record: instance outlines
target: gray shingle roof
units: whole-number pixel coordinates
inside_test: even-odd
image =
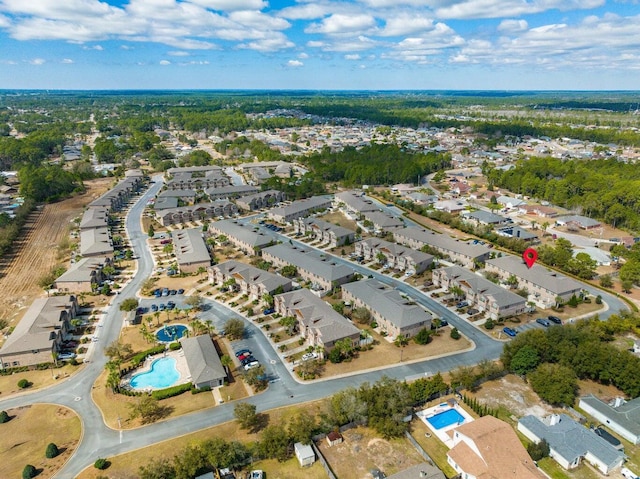
[[[359,299],[371,309],[377,312],[388,321],[400,328],[406,328],[419,323],[430,322],[432,318],[431,314],[415,304],[411,304],[410,300],[403,298],[397,290],[386,285],[375,279],[364,280],[342,285],[342,289]]]
[[[355,211],[360,213],[378,211],[381,209],[370,200],[362,196],[358,193],[351,191],[347,191],[336,194],[335,198],[339,201],[342,202],[350,208]]]
[[[640,435],[640,397],[634,399],[614,408],[592,395],[580,399],[599,412],[609,418],[614,422],[620,425],[625,429],[637,435]]]
[[[210,261],[210,256],[200,229],[196,228],[191,229],[175,230],[171,233],[173,241],[174,250],[178,264],[189,264]]]
[[[620,461],[624,454],[616,449],[605,440],[564,414],[560,414],[558,422],[551,427],[537,417],[529,415],[522,418],[518,421],[539,438],[544,438],[551,448],[570,463],[589,453],[610,467]]]
[[[429,245],[444,251],[449,251],[472,258],[481,258],[489,255],[490,249],[485,246],[471,244],[449,237],[448,235],[437,233],[427,230],[409,227],[393,232],[400,238],[405,237],[421,243]]]
[[[268,291],[273,291],[282,286],[291,285],[291,280],[287,278],[268,272],[256,267],[234,260],[230,260],[211,267],[220,271],[225,277],[229,275],[238,275],[248,284],[257,284],[261,285]]]
[[[300,268],[329,282],[340,280],[352,276],[354,273],[353,269],[345,265],[338,264],[326,258],[321,258],[314,253],[286,244],[279,244],[264,249],[262,254],[268,254],[278,258],[282,261]]]
[[[497,285],[490,281],[466,269],[459,266],[451,266],[442,269],[446,273],[447,277],[455,279],[458,282],[465,282],[471,290],[484,296],[491,296],[498,307],[502,308],[525,303],[526,299]]]
[[[210,224],[210,229],[211,229],[219,234],[222,234],[254,247],[262,248],[275,242],[275,238],[273,236],[261,233],[255,230],[253,226],[249,225],[244,225],[232,220],[221,220]]]
[[[178,339],[182,345],[182,349],[194,384],[200,384],[206,382],[216,381],[226,378],[226,372],[221,362],[214,345],[209,335],[201,335],[196,337],[184,338]]]

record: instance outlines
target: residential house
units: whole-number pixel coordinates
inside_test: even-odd
[[[522,200],[517,198],[513,198],[505,195],[501,195],[496,198],[498,204],[502,205],[505,209],[516,209],[527,203]]]
[[[191,382],[196,389],[209,388],[213,388],[223,386],[227,376],[226,370],[222,364],[210,335],[206,334],[193,337],[184,337],[179,339],[189,372]]]
[[[263,259],[272,263],[274,267],[279,268],[288,265],[292,265],[296,267],[299,275],[306,280],[312,283],[312,290],[323,292],[329,291],[333,288],[352,281],[355,273],[353,269],[348,266],[336,263],[330,257],[320,256],[314,252],[307,251],[292,245],[284,244],[278,244],[261,250]]]
[[[588,230],[600,227],[601,223],[594,219],[579,215],[567,215],[556,218],[555,223],[560,226],[574,227],[585,230]]]
[[[480,311],[484,311],[494,320],[518,315],[527,311],[526,299],[464,268],[457,266],[435,269],[432,276],[434,285],[448,290],[452,287],[457,287],[461,289],[468,303]]]
[[[411,248],[419,250],[426,245],[430,246],[445,256],[467,268],[471,269],[484,262],[490,255],[491,250],[483,245],[466,242],[451,237],[445,234],[436,233],[425,229],[408,227],[410,228],[398,229],[393,232],[394,240]]]
[[[544,479],[548,477],[539,470],[510,425],[490,415],[486,415],[471,422],[466,423],[454,429],[452,438],[453,446],[447,453],[447,461],[462,478],[487,479]]]
[[[478,210],[471,212],[466,212],[461,214],[461,218],[468,222],[472,223],[477,226],[489,226],[494,227],[510,223],[512,223],[511,219],[489,212],[482,210]]]
[[[370,238],[365,240],[355,243],[355,254],[363,258],[368,261],[374,260],[378,260],[378,255],[384,256],[384,263],[390,268],[419,274],[426,270],[433,262],[434,257],[429,254],[378,238]]]
[[[71,295],[35,299],[14,330],[9,336],[0,350],[0,365],[4,368],[23,366],[31,366],[44,363],[52,363],[54,354],[60,352],[62,342],[70,337],[71,321],[78,313],[79,307],[76,297]]]
[[[224,187],[216,187],[208,188],[204,191],[209,197],[212,201],[217,199],[230,198],[234,198],[254,194],[259,192],[260,190],[258,187],[250,185],[231,185]]]
[[[236,205],[243,210],[252,211],[259,210],[263,208],[271,207],[278,203],[285,200],[285,194],[276,190],[267,190],[257,193],[247,195],[237,198]]]
[[[520,419],[516,428],[531,441],[539,442],[544,439],[549,445],[551,458],[555,460],[564,468],[568,470],[576,468],[583,459],[605,475],[622,466],[625,459],[625,455],[593,431],[586,428],[565,414],[554,414],[542,419],[532,415],[525,416]]]
[[[378,477],[382,479],[386,477],[386,479],[447,479],[443,472],[435,466],[429,463],[424,462],[419,464],[415,465],[391,475],[387,476],[380,474]],[[378,479],[374,473],[372,472],[373,479]]]
[[[507,226],[504,226],[495,230],[498,235],[510,238],[519,239],[523,241],[528,242],[534,243],[539,241],[539,237],[535,234],[528,230],[524,229],[519,226],[515,225],[511,225]]]
[[[248,224],[239,223],[232,220],[221,220],[209,224],[208,232],[211,236],[223,235],[238,249],[248,255],[254,255],[259,254],[262,249],[275,243],[276,241],[274,237],[263,233],[253,226]]]
[[[315,196],[310,198],[301,200],[297,200],[286,206],[284,206],[273,208],[267,213],[268,218],[274,221],[282,223],[290,223],[299,218],[308,216],[315,212],[327,209],[332,205],[332,196]]]
[[[537,264],[529,268],[524,262],[522,258],[511,255],[506,255],[501,257],[485,260],[485,271],[497,273],[503,281],[507,281],[512,275],[518,278],[518,288],[526,288],[531,298],[543,309],[550,308],[556,304],[556,298],[560,298],[566,302],[574,295],[579,295],[582,289],[582,284],[558,272]]]
[[[238,261],[232,260],[212,266],[208,268],[209,281],[214,284],[223,284],[233,278],[240,292],[246,294],[252,299],[260,299],[266,294],[274,295],[279,293],[291,291],[292,287],[292,281],[286,278]]]
[[[335,247],[353,243],[355,236],[355,232],[349,229],[320,219],[312,218],[300,218],[293,221],[296,234],[297,233],[310,236],[320,241],[330,247]]]
[[[627,401],[622,398],[617,398],[609,404],[592,395],[580,398],[579,407],[584,411],[602,424],[633,444],[640,444],[640,397]]]
[[[441,211],[444,211],[453,215],[458,214],[468,208],[468,203],[464,200],[456,199],[458,200],[449,199],[451,200],[439,200],[434,203],[434,209]]]
[[[187,206],[171,209],[162,210],[156,214],[161,224],[165,226],[195,221],[199,220],[203,221],[223,216],[232,216],[238,212],[237,206],[229,201],[223,200],[217,200],[210,203],[201,203],[191,206]]]
[[[108,257],[101,258],[97,257],[82,258],[78,261],[72,264],[70,269],[65,272],[56,279],[53,286],[59,291],[64,292],[92,292],[97,285],[107,279],[103,272],[103,268],[112,265],[112,259]]]
[[[360,330],[349,321],[337,312],[327,303],[315,295],[309,290],[304,288],[275,296],[275,302],[274,307],[277,313],[283,316],[291,316],[297,320],[300,333],[309,346],[320,347],[326,352],[330,352],[337,341],[348,339],[355,346],[359,345]]]
[[[400,335],[407,337],[414,337],[421,329],[431,329],[432,315],[419,306],[413,301],[401,295],[399,291],[375,279],[367,279],[342,285],[342,300],[352,302],[352,308],[366,308],[371,314],[372,318],[377,323],[380,330],[385,332],[390,337],[395,338]]]
[[[196,228],[171,231],[171,235],[173,242],[174,251],[179,269],[184,273],[192,273],[197,272],[199,268],[207,268],[211,263],[211,258],[207,246],[203,237],[201,229]]]
[[[526,215],[534,215],[539,216],[545,218],[553,218],[558,216],[558,212],[554,209],[550,207],[541,205],[532,205],[524,204],[519,206],[518,213]]]

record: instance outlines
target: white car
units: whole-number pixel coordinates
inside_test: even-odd
[[[72,359],[76,357],[76,354],[74,353],[61,353],[58,355],[58,359],[61,360],[68,360]]]
[[[302,356],[302,361],[306,361],[314,359],[317,359],[318,357],[317,353],[313,352],[309,352],[311,353],[307,353]]]
[[[261,470],[252,470],[249,476],[249,479],[263,479],[264,477],[264,472]]]
[[[249,363],[248,363],[245,365],[244,366],[245,371],[247,371],[254,368],[259,367],[260,365],[259,361],[253,361]]]

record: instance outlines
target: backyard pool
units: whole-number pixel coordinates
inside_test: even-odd
[[[447,427],[453,425],[462,425],[465,421],[465,417],[460,414],[456,409],[451,408],[427,418],[427,421],[432,425],[434,429],[439,430]]]
[[[159,341],[166,343],[176,341],[184,336],[187,330],[187,326],[178,324],[179,325],[165,326],[156,332],[156,336]]]
[[[176,359],[172,358],[160,358],[152,362],[150,370],[134,375],[130,380],[130,386],[134,389],[161,389],[169,387],[175,384],[180,379],[180,374],[176,367]]]

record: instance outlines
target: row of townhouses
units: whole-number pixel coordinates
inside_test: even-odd
[[[225,236],[229,242],[242,252],[250,256],[258,254],[265,247],[275,244],[276,240],[273,236],[263,233],[257,228],[249,224],[245,224],[232,220],[220,220],[210,224],[208,230],[209,234],[213,236]]]
[[[268,213],[268,218],[274,221],[282,223],[290,223],[299,218],[308,216],[314,213],[331,207],[332,203],[332,197],[328,195],[323,196],[316,196],[306,199],[294,201],[289,205],[273,208]]]
[[[187,206],[169,209],[164,209],[157,212],[156,216],[162,225],[165,226],[201,220],[201,221],[208,220],[222,216],[231,216],[238,213],[238,209],[236,205],[226,200],[217,200],[210,203],[201,203],[191,206]]]
[[[207,269],[211,264],[211,257],[203,236],[201,228],[192,228],[190,229],[178,229],[171,232],[171,236],[173,244],[173,249],[180,272],[187,273],[192,273],[196,272],[201,268]]]
[[[355,232],[347,228],[316,218],[299,218],[293,222],[295,233],[311,237],[319,241],[327,247],[335,247],[353,243],[355,238]]]
[[[424,271],[433,263],[434,257],[429,254],[378,238],[370,238],[355,243],[355,254],[367,261],[378,260],[378,255],[384,256],[384,262],[387,267],[407,272],[420,274]]]

